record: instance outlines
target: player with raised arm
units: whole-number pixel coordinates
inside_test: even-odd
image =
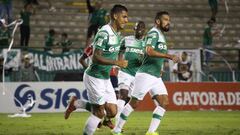
[[[122,128],[126,122],[128,117],[134,110],[139,105],[139,101],[143,100],[144,96],[149,92],[153,99],[157,101],[158,105],[153,112],[152,119],[148,130],[146,135],[159,135],[156,131],[164,114],[166,110],[166,107],[168,103],[168,94],[165,86],[160,76],[161,68],[163,64],[165,58],[173,60],[174,63],[179,62],[179,58],[177,56],[168,54],[167,51],[167,45],[165,37],[162,33],[169,31],[170,25],[170,17],[168,12],[163,11],[157,13],[155,19],[155,26],[148,32],[146,42],[145,53],[144,58],[142,64],[138,70],[135,77],[135,82],[133,90],[131,94],[131,98],[128,104],[126,104],[121,114],[120,113],[120,118],[113,131],[111,132],[115,135],[121,135]]]
[[[88,93],[89,103],[90,101],[92,109],[92,113],[87,120],[84,128],[83,135],[92,135],[95,131],[99,122],[101,121],[104,116],[111,118],[115,117],[117,113],[117,107],[116,103],[117,101],[115,93],[109,78],[110,78],[110,70],[114,64],[120,67],[126,67],[128,63],[126,60],[116,60],[120,49],[120,43],[121,37],[120,39],[119,31],[124,28],[125,25],[128,21],[128,11],[126,7],[121,5],[115,5],[111,10],[110,14],[111,20],[109,24],[103,26],[98,32],[95,37],[93,45],[94,49],[92,58],[92,62],[86,70],[84,74],[83,81]],[[72,110],[72,106],[74,106],[74,100],[71,100],[68,108],[65,114],[65,118],[68,118]]]

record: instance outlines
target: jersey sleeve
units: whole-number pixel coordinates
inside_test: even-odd
[[[104,50],[108,42],[109,35],[108,34],[106,31],[99,31],[96,36],[93,44],[94,48],[101,49],[99,50]]]
[[[147,36],[145,45],[148,46],[156,47],[154,46],[157,44],[158,40],[158,33],[153,31],[153,32],[148,33]]]

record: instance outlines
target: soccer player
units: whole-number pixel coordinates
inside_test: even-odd
[[[86,0],[88,12],[89,12],[89,24],[87,33],[86,46],[86,47],[90,45],[90,40],[92,36],[95,36],[96,32],[97,34],[98,29],[102,27],[102,26],[106,24],[107,20],[106,21],[107,14],[107,10],[102,7],[103,2],[104,1],[100,0],[95,1],[95,6],[92,6],[90,0]]]
[[[120,36],[118,32],[123,29],[125,25],[128,21],[128,11],[126,7],[121,5],[114,5],[110,12],[111,20],[109,24],[103,26],[97,33],[93,43],[94,49],[92,59],[92,63],[86,70],[83,79],[84,84],[86,89],[87,89],[89,100],[91,104],[92,110],[92,114],[87,120],[84,128],[83,135],[92,135],[95,131],[99,122],[101,121],[104,116],[111,118],[115,117],[117,111],[117,107],[116,102],[117,102],[115,93],[109,78],[110,78],[110,70],[114,64],[115,65],[121,67],[126,67],[128,63],[127,60],[116,60],[120,49]],[[74,108],[74,101],[76,100],[71,100],[68,108],[65,114],[65,118],[67,118],[71,112],[72,108]]]
[[[168,103],[168,94],[165,86],[160,76],[161,68],[163,64],[165,58],[173,60],[175,63],[179,61],[179,58],[175,55],[167,54],[167,45],[165,37],[162,33],[169,31],[170,25],[170,17],[168,12],[163,11],[157,13],[155,19],[155,26],[149,31],[147,35],[146,42],[145,52],[142,64],[138,70],[135,77],[135,82],[133,90],[131,94],[131,98],[128,104],[126,104],[121,114],[120,113],[120,118],[113,131],[111,132],[115,135],[121,135],[121,131],[128,117],[134,110],[137,107],[140,100],[143,100],[144,96],[149,92],[153,99],[157,101],[158,105],[153,112],[152,120],[146,135],[159,135],[156,131],[165,112],[166,106]]]
[[[87,64],[90,63],[91,63],[91,59],[88,59],[88,63],[86,61],[87,58],[91,58],[93,53],[93,46],[91,45],[89,46],[88,46],[84,49],[84,53],[83,54],[80,58],[79,61],[82,65],[85,70],[89,65]],[[76,110],[78,108],[85,109],[90,112],[91,112],[91,104],[88,102],[84,101],[80,99],[77,99],[76,95],[75,97],[71,97],[73,101],[74,100],[75,100],[74,103],[74,108],[75,106],[74,110]],[[118,84],[117,83],[117,79],[115,75],[117,71],[116,67],[113,66],[110,72],[110,80],[112,85],[115,90],[115,94],[116,92],[116,88]],[[112,119],[110,119],[106,117],[105,116],[104,120],[102,120],[104,121],[99,123],[98,128],[101,128],[102,125],[109,127],[111,129],[115,128],[114,127],[114,125],[111,120]]]
[[[141,64],[143,56],[144,42],[145,27],[145,23],[142,21],[138,21],[134,27],[135,35],[125,37],[122,41],[122,43],[121,47],[123,51],[120,51],[120,59],[123,59],[128,60],[128,66],[125,68],[123,68],[119,71],[118,78],[119,81],[118,86],[120,90],[120,94],[119,98],[117,102],[118,108],[118,113],[116,116],[116,124],[118,120],[121,112],[125,104],[128,103],[129,99],[130,99],[128,95],[132,89],[135,76],[136,73]]]

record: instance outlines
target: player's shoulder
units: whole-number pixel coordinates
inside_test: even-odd
[[[105,36],[114,35],[114,33],[110,25],[108,24],[103,26],[102,26],[100,30],[98,32],[99,34],[103,34]]]
[[[97,34],[97,36],[103,37],[107,37],[108,36],[110,31],[108,26],[105,25],[101,27],[101,30],[100,28]]]
[[[155,38],[159,36],[159,30],[158,32],[157,28],[154,27],[149,30],[147,35],[153,37],[151,38]]]
[[[107,25],[102,26],[100,30],[98,31],[102,32],[105,32],[109,34],[113,33],[111,26],[109,24],[105,24]]]
[[[166,42],[165,38],[163,34],[160,30],[155,27],[154,27],[149,31],[149,35],[150,35],[154,38],[158,38],[158,41],[161,42]]]

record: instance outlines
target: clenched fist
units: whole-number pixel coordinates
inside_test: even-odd
[[[122,68],[124,68],[128,66],[128,61],[126,60],[117,60],[116,63],[116,65]]]
[[[172,55],[171,60],[175,63],[179,63],[180,62],[180,58],[178,56],[174,55]]]

